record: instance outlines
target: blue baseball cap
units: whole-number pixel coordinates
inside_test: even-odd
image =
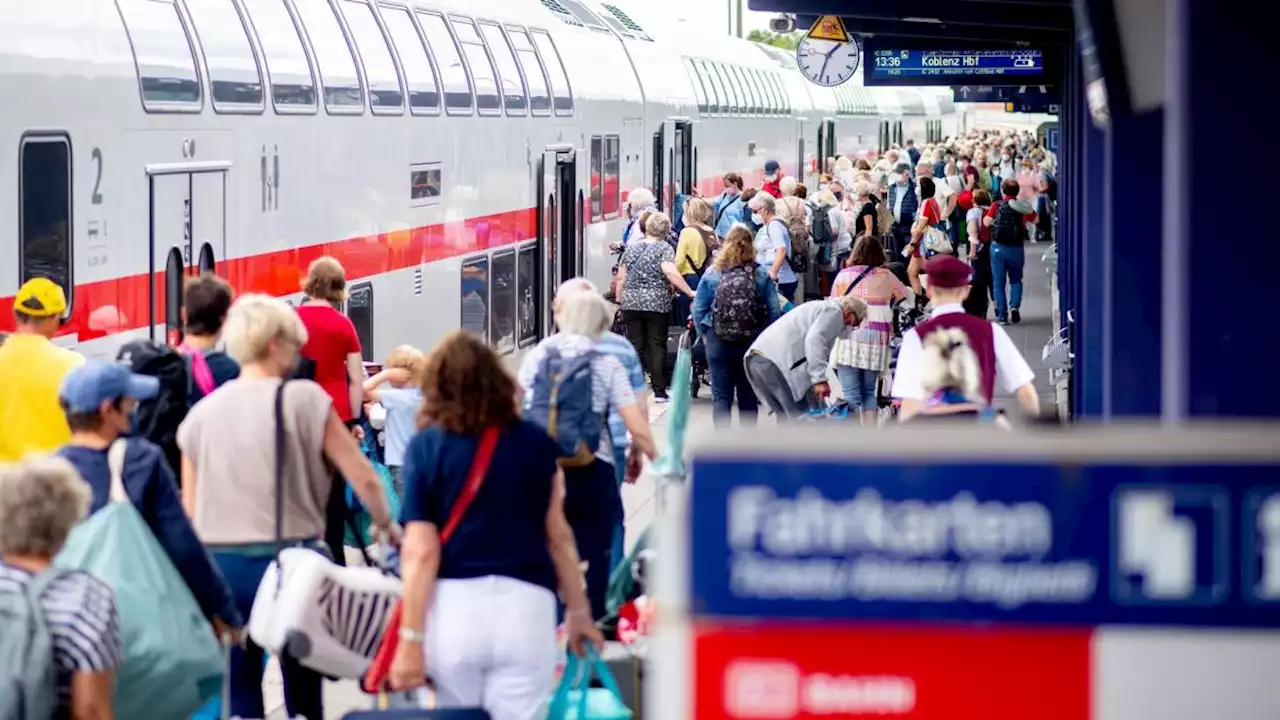
[[[775,175],[780,169],[779,163],[775,160],[768,160],[764,166],[764,171],[767,176]]]
[[[140,400],[153,399],[159,392],[159,380],[154,377],[132,373],[125,367],[118,364],[91,360],[70,372],[62,383],[59,396],[69,411],[79,413],[97,412],[103,402],[125,397]]]

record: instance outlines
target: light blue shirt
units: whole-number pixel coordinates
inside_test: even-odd
[[[639,357],[631,342],[619,334],[607,331],[596,343],[597,351],[617,358],[625,370],[634,393],[638,394],[646,389],[644,370]],[[611,406],[609,410],[608,419],[610,435],[616,448],[624,451],[630,447],[630,438],[623,420],[615,408]]]
[[[422,403],[422,392],[416,388],[408,388],[398,389],[385,385],[379,390],[380,404],[387,410],[384,432],[384,460],[389,467],[403,466],[406,449],[410,440],[416,432],[416,414]]]
[[[775,219],[767,223],[758,231],[754,243],[757,264],[769,271],[773,266],[777,249],[783,248],[789,256],[791,240],[790,233],[782,221]],[[790,266],[790,262],[784,262],[780,268],[777,280],[781,284],[797,282],[798,278]]]

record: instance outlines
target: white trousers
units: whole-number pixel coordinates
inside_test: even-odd
[[[555,670],[558,657],[556,637],[556,596],[548,589],[507,577],[491,576],[473,579],[446,579],[438,581],[426,622],[427,638],[424,648],[427,672],[435,683],[439,708],[483,707],[494,720],[544,720],[555,684]]]

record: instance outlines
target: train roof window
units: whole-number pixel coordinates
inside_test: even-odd
[[[193,28],[203,52],[210,82],[213,107],[217,112],[260,111],[264,103],[264,92],[261,73],[240,14],[231,0],[187,0],[186,6],[193,24]]]
[[[739,93],[725,67],[719,63],[712,63],[713,72],[720,78],[722,85],[725,89],[728,100],[729,106],[725,108],[726,112],[736,115],[742,113],[742,108]]]
[[[444,18],[436,13],[416,11],[429,47],[434,55],[444,90],[446,111],[450,115],[470,115],[473,108],[472,85],[463,62],[459,48]]]
[[[386,39],[367,0],[344,0],[343,5],[345,16],[363,66],[372,108],[375,113],[401,114],[404,106],[404,97],[398,72]]]
[[[757,97],[754,89],[747,79],[745,71],[741,68],[736,66],[730,66],[730,69],[734,75],[739,87],[746,98],[746,105],[745,112],[754,115],[760,114],[762,110],[761,105]]]
[[[550,78],[554,104],[555,114],[568,116],[573,114],[574,106],[572,91],[563,62],[552,38],[545,31],[532,29],[531,33]]]
[[[464,54],[474,87],[477,110],[480,115],[496,115],[501,113],[502,103],[499,88],[499,78],[491,57],[476,29],[475,23],[468,18],[451,18],[452,27]]]
[[[438,114],[440,105],[440,97],[435,72],[422,39],[419,35],[407,8],[402,7],[382,6],[382,15],[404,72],[411,111],[416,114]]]
[[[526,31],[520,28],[507,27],[507,33],[514,48],[528,86],[532,114],[536,116],[546,116],[551,114],[551,99],[546,71]]]
[[[275,107],[278,112],[314,110],[316,102],[316,90],[311,67],[296,27],[282,0],[243,0],[251,24],[262,49]]]
[[[480,21],[478,25],[498,69],[503,95],[505,109],[508,115],[525,115],[528,111],[528,94],[512,48],[500,26],[490,22]]]
[[[710,90],[710,111],[712,115],[718,115],[728,110],[728,103],[725,91],[718,77],[710,68],[707,62],[700,60],[694,62],[696,69],[703,80],[704,86]]]
[[[202,98],[201,86],[191,45],[177,8],[172,0],[117,0],[117,5],[125,25],[133,49],[144,107],[149,111],[198,111]]]
[[[73,243],[70,235],[72,226],[72,184],[70,140],[64,135],[37,135],[25,137],[21,140],[19,186],[20,199],[19,228],[21,239],[19,249],[20,283],[39,277],[48,278],[63,287],[68,297],[68,308],[73,301]]]
[[[587,8],[578,0],[557,0],[562,7],[567,8],[570,13],[585,26],[594,30],[608,31],[603,22],[593,12]]]
[[[624,30],[621,34],[627,35],[636,39],[646,41],[653,42],[652,38],[628,15],[615,5],[607,3],[602,3],[601,6],[617,20]],[[610,20],[609,15],[601,16],[606,20]]]
[[[703,85],[703,81],[694,67],[692,60],[686,57],[684,60],[684,64],[689,75],[696,99],[699,113],[704,115],[709,112],[708,99],[707,92]]]
[[[755,92],[760,102],[760,113],[763,115],[769,115],[773,113],[771,106],[772,104],[770,97],[766,91],[759,70],[748,68],[746,70],[747,80],[755,90]]]
[[[326,109],[332,113],[349,114],[363,112],[364,98],[353,54],[329,0],[293,0],[305,33],[309,39],[318,68],[324,95]]]

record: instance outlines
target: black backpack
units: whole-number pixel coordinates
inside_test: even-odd
[[[829,215],[829,208],[824,206],[813,206],[812,223],[810,230],[811,238],[813,242],[819,245],[827,245],[833,243],[835,238]]]
[[[991,228],[991,240],[996,243],[1007,246],[1024,246],[1026,231],[1023,214],[1013,208],[1007,199],[998,204]]]
[[[134,420],[134,435],[158,444],[169,456],[177,450],[176,437],[178,429],[190,408],[194,383],[189,360],[174,348],[144,340],[135,340],[122,345],[116,360],[134,373],[158,378],[160,387],[156,397],[139,403]]]
[[[755,339],[763,324],[764,314],[762,304],[758,296],[756,284],[756,265],[749,264],[745,266],[725,270],[715,291],[712,303],[712,320],[714,333],[721,342],[742,343]]]

